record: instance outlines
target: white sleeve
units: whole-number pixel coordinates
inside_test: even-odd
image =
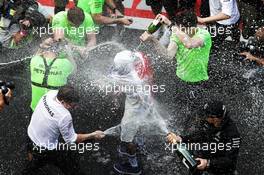
[[[235,0],[220,0],[220,1],[222,5],[222,13],[223,13],[231,17],[232,15],[232,9],[234,9],[234,2],[233,1]]]
[[[76,142],[77,138],[77,134],[76,134],[74,129],[72,120],[71,115],[66,115],[68,116],[63,117],[63,119],[59,121],[59,126],[60,132],[63,138],[66,143],[71,143]]]
[[[38,11],[46,17],[44,18],[48,18],[50,15],[51,17],[51,15],[42,4],[38,3],[39,7],[38,6]]]

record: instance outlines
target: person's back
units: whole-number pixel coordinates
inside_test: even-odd
[[[103,12],[103,8],[105,1],[106,0],[78,0],[78,4],[77,6],[82,9],[84,10],[84,12],[91,14],[99,14]]]
[[[60,54],[53,58],[45,56],[45,53],[37,55],[36,55],[31,59],[30,66],[31,76],[32,94],[31,109],[34,110],[41,97],[50,90],[54,90],[58,89],[66,84],[69,76],[73,73],[74,69],[74,65],[67,57],[66,53],[60,53]]]
[[[240,134],[237,127],[235,123],[231,118],[227,117],[226,122],[222,129],[222,133],[221,135],[223,142],[230,145],[232,144],[232,150],[230,153],[231,156],[233,156],[232,162],[229,163],[231,164],[224,164],[227,166],[223,166],[215,165],[215,169],[214,167],[212,167],[212,171],[219,172],[223,171],[224,172],[228,172],[233,173],[236,169],[237,160],[239,152],[240,142],[241,141]],[[224,151],[218,151],[220,152],[216,155],[219,157],[221,157],[225,155],[227,153]],[[227,162],[223,162],[221,163],[225,163]]]
[[[32,116],[30,124],[28,128],[28,134],[30,138],[37,146],[46,148],[50,150],[57,148],[57,145],[53,143],[58,143],[59,133],[60,135],[61,129],[63,127],[59,127],[64,123],[71,123],[72,119],[70,112],[59,102],[56,96],[57,96],[58,91],[51,91],[49,92],[43,96],[37,106]],[[76,135],[74,132],[73,134],[68,136],[68,138],[64,138],[66,142],[72,140],[76,140]],[[41,137],[41,141],[39,140]],[[65,127],[67,127],[66,124]]]
[[[79,103],[80,98],[79,93],[73,86],[65,85],[58,90],[49,92],[42,97],[35,110],[32,116],[28,129],[27,150],[29,163],[21,173],[25,175],[33,175],[38,174],[40,169],[48,164],[53,165],[61,170],[64,175],[73,175],[83,174],[80,167],[78,155],[72,153],[80,149],[77,147],[72,149],[71,145],[77,146],[77,144],[90,139],[101,139],[106,135],[101,131],[96,131],[91,133],[81,134],[76,134],[74,127],[72,117],[69,110],[76,108]],[[60,143],[58,142],[60,134],[65,142]]]

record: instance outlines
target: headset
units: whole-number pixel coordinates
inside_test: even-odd
[[[5,104],[9,105],[9,101],[7,100],[6,95],[9,91],[10,88],[11,90],[15,89],[15,86],[13,82],[9,82],[1,81],[0,79],[0,88],[1,92],[3,95],[4,100]]]
[[[223,110],[222,118],[224,119],[226,116],[227,110],[225,105],[222,105],[222,112]],[[209,106],[209,104],[207,103],[205,104],[203,109],[204,109],[205,112],[206,110]]]
[[[221,123],[219,127],[220,129],[225,125],[228,120],[227,115],[228,111],[227,113],[227,109],[225,105],[221,103],[222,116],[221,119],[222,119]],[[203,108],[205,113],[206,113],[206,109],[210,106],[209,105],[207,102],[204,106],[204,108]],[[219,103],[217,104],[213,104],[216,105],[221,105]],[[219,116],[215,118],[221,118]],[[213,105],[212,103],[211,105]]]

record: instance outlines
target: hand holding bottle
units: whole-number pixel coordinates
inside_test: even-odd
[[[179,136],[178,136],[175,134],[171,132],[169,134],[168,132],[167,139],[169,142],[169,143],[174,144],[178,143],[182,141],[182,138]]]
[[[156,19],[162,23],[169,26],[170,25],[173,23],[165,16],[161,14],[158,14],[155,19]]]
[[[105,136],[104,132],[102,131],[98,131],[100,130],[96,131],[92,133],[94,137],[94,139],[99,140],[103,139]]]
[[[152,36],[153,35],[149,34],[150,33],[146,31],[140,36],[140,40],[144,42],[149,40]]]
[[[207,167],[208,169],[209,163],[208,165],[208,160],[207,159],[197,158],[196,157],[196,161],[198,161],[199,162],[197,168],[197,169],[202,171],[206,169]]]

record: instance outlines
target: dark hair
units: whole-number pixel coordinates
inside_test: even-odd
[[[58,40],[60,41],[55,41],[51,43],[46,44],[42,44],[40,45],[40,49],[43,51],[48,51],[58,54],[64,51],[65,51],[66,48],[64,47],[67,45],[67,41],[65,40]]]
[[[69,85],[66,85],[60,88],[58,93],[57,96],[58,100],[61,101],[65,101],[67,103],[77,103],[79,102],[79,98],[80,98],[78,93],[75,88]]]
[[[185,10],[176,14],[175,18],[173,18],[173,22],[177,24],[178,26],[187,27],[197,27],[197,23],[198,23],[197,17],[194,11],[192,10]]]
[[[81,25],[83,22],[85,18],[85,16],[84,12],[81,8],[75,7],[74,7],[70,9],[69,10],[67,14],[67,19],[71,22],[77,27]]]

